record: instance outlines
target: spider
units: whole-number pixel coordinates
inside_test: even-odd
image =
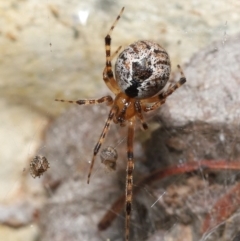
[[[167,97],[187,81],[180,66],[178,66],[181,76],[180,80],[174,84],[170,84],[166,90],[164,88],[169,79],[171,68],[170,60],[167,52],[158,44],[152,41],[146,40],[141,40],[134,43],[125,48],[119,55],[116,61],[115,68],[115,78],[113,72],[111,60],[119,53],[121,46],[111,55],[111,35],[113,30],[124,11],[123,7],[110,29],[105,39],[106,64],[103,73],[103,79],[108,88],[116,95],[114,99],[109,95],[103,97],[98,99],[71,101],[73,100],[64,100],[56,99],[56,101],[74,103],[80,105],[87,105],[105,103],[111,107],[108,117],[99,139],[94,149],[87,181],[88,185],[96,157],[104,141],[112,121],[121,126],[127,126],[128,130],[127,141],[127,157],[125,209],[125,240],[129,241],[130,225],[130,218],[132,207],[133,177],[134,161],[133,147],[134,133],[136,118],[140,119],[143,128],[145,131],[148,127],[144,119],[142,112],[147,112],[155,110],[165,103]]]

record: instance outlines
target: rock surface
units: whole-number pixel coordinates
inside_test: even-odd
[[[104,48],[103,39],[122,6],[126,8],[125,12],[113,33],[113,50],[122,45],[123,47],[139,39],[152,39],[163,45],[167,50],[172,60],[173,70],[177,64],[183,65],[196,52],[216,40],[220,40],[217,51],[213,50],[216,57],[227,46],[231,36],[239,32],[239,3],[235,1],[227,2],[222,0],[217,2],[201,1],[141,1],[137,3],[126,1],[117,2],[104,0],[78,1],[41,1],[26,0],[22,1],[10,0],[0,0],[1,29],[0,34],[1,65],[0,76],[0,103],[1,117],[0,142],[1,146],[0,159],[1,166],[0,177],[0,206],[5,207],[7,211],[22,206],[15,200],[25,203],[31,202],[33,210],[37,210],[43,205],[46,198],[46,193],[43,188],[41,179],[33,179],[29,174],[29,164],[34,155],[43,155],[45,147],[42,141],[44,131],[48,125],[59,113],[70,106],[59,103],[54,103],[54,98],[63,98],[72,99],[96,97],[109,93],[102,81],[102,71],[104,64]],[[195,59],[192,75],[189,68],[184,69],[190,87],[195,82],[189,81],[200,75],[205,76],[203,85],[189,88],[197,95],[198,103],[191,95],[187,98],[189,91],[187,86],[176,92],[167,102],[168,107],[162,109],[155,125],[151,125],[152,129],[167,122],[184,123],[189,119],[193,121],[203,118],[213,121],[217,119],[221,122],[226,120],[227,116],[238,124],[237,105],[232,104],[230,96],[237,102],[236,84],[225,82],[226,90],[221,90],[227,102],[213,112],[213,105],[218,95],[212,91],[213,96],[208,97],[208,88],[213,88],[216,92],[220,93],[217,88],[220,83],[217,78],[209,84],[206,70],[211,66],[202,66],[198,72],[193,72],[200,62],[204,63],[205,59],[200,53]],[[16,229],[0,225],[0,240],[35,240],[38,234],[37,225],[29,224],[25,227]],[[99,128],[87,147],[86,161],[90,155],[101,128]],[[192,109],[183,114],[174,102],[181,96],[181,107],[191,105]],[[50,170],[54,170],[60,176],[52,180],[59,180],[70,173],[71,168],[66,172],[57,172],[55,167],[50,166]],[[224,73],[224,68],[216,64],[214,76]],[[135,139],[144,140],[149,138],[150,134],[146,133],[140,135]],[[136,152],[140,157],[143,153],[140,144],[136,143]],[[175,148],[183,146],[171,140],[168,144]],[[118,169],[125,169],[125,163],[120,161]],[[195,107],[197,102],[200,108],[196,114]],[[121,175],[124,183],[125,172],[121,171]],[[31,221],[30,219],[23,221],[22,226]],[[117,136],[114,143],[118,143],[121,138]],[[56,161],[54,154],[48,159]],[[209,113],[208,106],[210,101],[212,104]],[[239,75],[232,74],[234,79]],[[237,70],[235,66],[231,73]],[[7,217],[1,223],[6,223]],[[200,95],[201,91],[206,94]]]

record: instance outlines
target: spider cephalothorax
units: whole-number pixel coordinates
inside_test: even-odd
[[[121,126],[128,125],[127,150],[127,156],[126,193],[126,219],[125,240],[129,241],[129,234],[130,218],[132,202],[133,175],[134,163],[133,147],[134,131],[136,117],[140,120],[144,129],[147,129],[147,125],[144,120],[142,113],[154,110],[164,104],[168,96],[172,94],[175,90],[185,83],[186,79],[179,65],[178,65],[181,75],[180,80],[174,84],[169,85],[165,92],[163,89],[169,79],[171,68],[169,56],[165,50],[158,44],[149,40],[135,42],[127,47],[120,53],[116,61],[115,70],[116,80],[114,77],[111,61],[118,53],[121,48],[120,46],[116,52],[111,55],[111,34],[124,9],[123,7],[120,13],[111,28],[105,39],[106,61],[106,65],[103,71],[103,80],[108,87],[115,95],[114,99],[110,96],[105,96],[99,99],[88,100],[68,101],[67,102],[74,103],[81,105],[93,104],[97,104],[105,102],[111,107],[106,123],[98,141],[94,149],[88,177],[88,183],[90,182],[90,178],[95,159],[103,143],[112,121]],[[65,100],[57,100],[58,101],[65,102]]]

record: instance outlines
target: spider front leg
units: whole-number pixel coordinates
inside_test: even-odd
[[[113,30],[121,16],[124,10],[124,7],[123,7],[120,12],[115,21],[111,27],[108,34],[106,35],[105,40],[106,61],[106,66],[104,69],[103,74],[103,78],[105,82],[108,87],[114,94],[118,94],[120,91],[113,74],[111,60],[115,55],[115,53],[112,58],[111,55],[111,34]],[[119,48],[116,52],[117,52],[121,49]]]
[[[178,82],[174,84],[169,86],[166,92],[164,92],[158,95],[151,98],[149,98],[145,100],[141,101],[141,103],[143,106],[143,110],[146,112],[154,110],[158,108],[165,103],[166,100],[168,96],[172,94],[175,90],[182,86],[186,81],[185,75],[184,74],[179,64],[178,66],[177,66],[180,72],[181,76]],[[148,103],[154,103],[152,102],[157,102],[150,106],[147,106]]]
[[[110,111],[108,118],[106,122],[103,130],[100,136],[99,140],[96,145],[93,152],[93,155],[90,167],[90,170],[89,170],[87,183],[89,184],[91,175],[95,160],[97,153],[98,155],[99,150],[105,139],[105,138],[110,126],[110,124],[116,112],[116,108],[114,105]]]
[[[120,90],[115,80],[114,81],[113,83],[109,82],[109,79],[107,73],[107,67],[105,67],[103,73],[103,79],[110,90],[116,95],[120,92]],[[110,60],[111,61],[119,52],[122,46],[119,46],[118,48],[111,57]]]
[[[108,104],[106,105],[112,105],[113,101],[112,97],[110,96],[105,96],[99,99],[83,100],[72,101],[74,100],[69,100],[55,99],[55,101],[65,102],[77,104],[82,105],[97,104],[99,104],[105,102]]]
[[[126,213],[125,220],[125,241],[129,241],[130,225],[130,221],[132,206],[132,204],[133,180],[134,161],[133,148],[134,131],[135,121],[135,117],[133,117],[133,118],[129,120],[128,127],[127,147],[127,156],[128,160],[127,165],[126,184],[126,204],[125,209]]]

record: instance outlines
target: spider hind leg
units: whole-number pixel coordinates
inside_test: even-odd
[[[179,88],[186,82],[186,78],[180,66],[181,65],[177,65],[178,68],[180,72],[181,76],[179,80],[174,84],[170,85],[166,91],[158,95],[151,98],[146,99],[141,102],[143,106],[143,111],[147,112],[150,111],[154,110],[158,108],[165,103],[166,100],[168,96],[172,94],[175,90]],[[150,106],[146,105],[148,104],[152,104]]]

